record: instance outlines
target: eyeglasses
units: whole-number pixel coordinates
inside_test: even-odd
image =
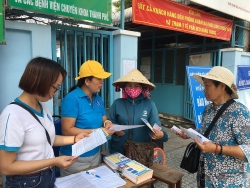
[[[54,93],[55,93],[62,88],[61,87],[61,86],[56,87],[52,85],[52,86],[55,90]]]

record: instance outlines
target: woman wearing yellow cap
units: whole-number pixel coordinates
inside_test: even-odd
[[[104,83],[102,79],[108,78],[112,74],[105,71],[100,63],[96,61],[90,60],[83,63],[81,67],[79,72],[79,76],[74,79],[78,80],[77,87],[72,91],[66,95],[62,102],[62,109],[61,113],[62,121],[62,131],[63,135],[76,135],[83,132],[90,134],[95,129],[102,127],[102,124],[107,120],[106,115],[106,110],[102,98],[97,94],[101,89]],[[92,150],[81,155],[76,162],[75,165],[67,169],[60,169],[61,176],[68,175],[82,170],[92,166],[96,166],[100,161],[100,147],[97,147]],[[61,147],[60,152],[61,155],[67,155],[71,156],[72,153],[71,148],[71,144],[67,146]],[[108,121],[106,128],[113,124]]]

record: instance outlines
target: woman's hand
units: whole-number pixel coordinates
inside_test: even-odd
[[[113,125],[113,123],[109,120],[105,120],[104,123],[104,128],[107,132],[109,135],[112,135],[116,132],[114,131],[109,130]]]
[[[81,133],[79,134],[74,137],[74,141],[75,143],[79,141],[85,137],[88,137],[90,135],[86,133]]]
[[[116,131],[112,130],[109,130],[105,128],[102,128],[106,130],[104,131],[108,131],[107,132],[110,136],[114,134]]]
[[[124,131],[116,131],[115,134],[119,137],[123,136],[125,134]]]
[[[187,137],[189,136],[184,132],[181,130],[180,132],[176,132],[176,136],[177,135],[182,138],[185,139],[189,139],[191,137]]]
[[[113,126],[113,124],[110,120],[106,120],[105,125],[104,123],[104,128],[108,129]]]
[[[55,161],[55,166],[58,166],[59,168],[66,169],[70,166],[75,163],[78,158],[77,156],[76,158],[73,156],[61,156],[54,158],[56,162]]]
[[[151,134],[151,138],[155,140],[160,139],[164,136],[164,135],[163,131],[158,131],[160,130],[153,129],[155,133],[153,133]]]
[[[218,144],[216,149],[216,144],[215,144],[211,142],[206,142],[200,143],[198,140],[194,139],[195,142],[199,148],[203,153],[217,153],[215,154],[219,153],[220,149],[220,147]]]

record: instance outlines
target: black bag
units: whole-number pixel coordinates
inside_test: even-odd
[[[197,147],[195,142],[191,142],[186,148],[183,158],[181,162],[180,167],[188,171],[188,172],[193,173],[197,172],[199,164],[200,152],[201,152],[199,148]]]
[[[131,159],[135,160],[140,163],[148,167],[152,166],[153,165],[154,151],[154,146],[152,142],[144,143],[135,142],[135,141],[129,139],[125,142],[124,147],[125,156]]]
[[[194,142],[191,142],[187,147],[184,154],[183,158],[181,162],[180,167],[186,170],[191,173],[194,173],[198,171],[199,162],[200,154],[201,151],[200,150],[196,145]],[[234,99],[230,99],[223,105],[217,113],[216,115],[207,129],[204,134],[205,137],[207,137],[210,132],[218,119],[226,109],[229,106],[236,101],[232,100]]]

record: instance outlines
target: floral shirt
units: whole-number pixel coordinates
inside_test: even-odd
[[[201,153],[200,164],[204,161],[205,179],[205,188],[239,188],[243,187],[245,188],[250,187],[250,167],[249,163],[250,159],[250,117],[249,110],[242,104],[238,102],[235,102],[228,107],[220,117],[209,134],[208,139],[223,146],[239,146],[247,158],[244,160],[236,158],[232,156],[210,153]],[[218,111],[222,106],[223,104],[219,105],[215,111],[212,103],[207,105],[203,113],[202,122],[202,126],[200,131],[202,135],[210,124]],[[200,183],[199,181],[201,173],[201,168],[199,168],[197,178],[199,187]]]

